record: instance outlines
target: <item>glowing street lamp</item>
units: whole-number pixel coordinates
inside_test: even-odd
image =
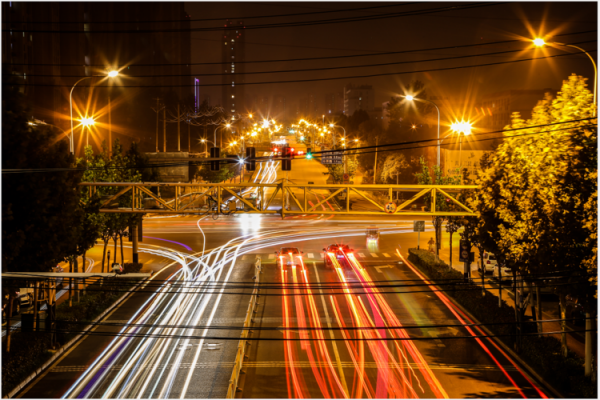
[[[95,122],[93,118],[89,117],[84,117],[86,118],[82,118],[80,121],[82,125],[82,131],[85,131],[85,127],[88,127],[88,131],[86,135],[86,148],[89,144],[89,127],[95,124]]]
[[[462,157],[462,137],[471,135],[472,124],[469,122],[462,121],[460,122],[456,122],[451,124],[451,130],[459,135],[459,171],[461,170],[462,160],[461,155]]]
[[[71,127],[70,148],[71,154],[75,153],[74,152],[73,127],[73,116],[72,95],[73,91],[76,85],[86,79],[90,79],[94,76],[88,76],[90,77],[86,77],[82,78],[76,82],[73,86],[70,91],[69,99],[70,101],[70,115]],[[118,71],[112,70],[106,75],[110,78],[112,78],[118,76]]]
[[[547,44],[549,45],[556,46],[572,47],[584,53],[588,56],[592,63],[594,68],[594,98],[593,102],[594,106],[594,117],[596,114],[597,86],[597,67],[595,62],[592,56],[588,52],[581,48],[575,45],[556,42],[545,42],[545,40],[541,38],[537,38],[532,41],[538,47],[542,47]]]

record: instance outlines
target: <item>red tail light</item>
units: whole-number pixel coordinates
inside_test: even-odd
[[[487,264],[491,264],[491,263],[488,259]]]

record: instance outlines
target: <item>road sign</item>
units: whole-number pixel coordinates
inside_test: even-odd
[[[343,181],[344,183],[348,183],[349,181],[349,174],[344,174],[343,177]]]
[[[391,214],[395,212],[397,207],[396,206],[393,202],[390,202],[386,204],[384,208],[386,213],[387,213]]]
[[[321,163],[326,165],[329,164],[342,164],[343,162],[343,153],[340,151],[323,151],[321,154]]]
[[[413,230],[415,232],[424,232],[425,230],[425,221],[414,221],[414,225]]]

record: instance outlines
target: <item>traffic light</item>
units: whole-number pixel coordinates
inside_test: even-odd
[[[292,150],[291,148],[286,146],[287,147],[283,147],[282,152],[282,171],[291,171],[291,156]]]
[[[254,147],[247,147],[246,150],[246,170],[249,171],[255,171],[256,169],[256,152]]]
[[[460,244],[459,261],[462,262],[470,262],[471,247],[471,243],[466,239],[462,239],[460,240]]]
[[[311,150],[312,150],[311,148],[307,148],[306,157],[306,159],[311,159],[313,158]]]

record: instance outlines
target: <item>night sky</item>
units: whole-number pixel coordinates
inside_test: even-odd
[[[258,24],[308,21],[432,9],[457,5],[485,5],[477,8],[347,23],[264,29],[246,29],[246,61],[332,56],[411,50],[421,50],[415,53],[330,60],[265,63],[246,67],[246,71],[268,71],[409,61],[516,50],[512,53],[462,59],[326,71],[281,73],[247,76],[246,82],[321,78],[409,71],[501,62],[552,54],[564,54],[563,49],[536,49],[526,40],[539,35],[550,41],[578,44],[596,57],[597,2],[471,3],[423,3],[323,2],[298,3],[286,2],[256,3],[221,2],[217,3],[191,2],[184,5],[192,19],[242,17],[247,27]],[[345,79],[321,82],[246,86],[246,96],[283,94],[288,100],[288,107],[293,107],[300,96],[313,92],[320,102],[325,93],[341,91],[345,84],[372,84],[375,90],[375,107],[379,106],[415,78],[424,82],[430,94],[472,101],[483,95],[507,89],[527,89],[558,88],[571,72],[593,78],[593,68],[588,58],[583,53],[569,56],[495,66],[436,72],[423,72],[381,77]],[[192,63],[221,61],[220,31],[207,32],[192,32]],[[370,7],[381,5],[396,5],[378,9],[303,16],[252,19],[248,17]],[[465,49],[427,50],[432,48],[522,39],[523,43],[491,45]],[[210,96],[213,104],[219,104],[221,95],[219,87],[201,88],[201,92]],[[193,66],[192,73],[219,73],[219,67]],[[192,28],[214,27],[224,23],[216,21],[192,22]],[[200,80],[207,83],[220,83],[220,77],[205,77]],[[558,36],[577,32],[590,32],[576,35]]]

